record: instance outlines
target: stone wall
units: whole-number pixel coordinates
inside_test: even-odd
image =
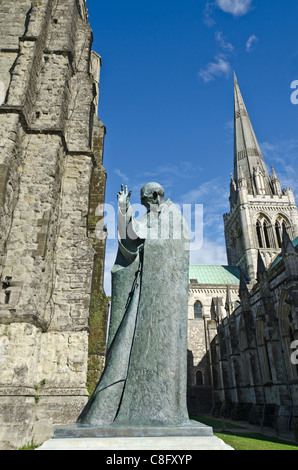
[[[97,117],[99,83],[100,57],[91,51],[92,37],[85,2],[78,0],[3,0],[0,5],[0,271],[1,281],[0,304],[0,448],[17,448],[32,441],[44,440],[51,436],[53,426],[74,421],[87,401],[87,378],[90,329],[97,321],[102,331],[106,329],[107,307],[103,287],[103,270],[105,247],[105,239],[97,240],[95,228],[101,217],[96,215],[97,205],[104,202],[106,175],[103,165],[104,126]],[[97,345],[98,361],[102,364],[106,337],[99,337]],[[92,344],[97,343],[94,331]]]
[[[217,334],[217,325],[216,321],[222,321],[228,314],[227,309],[234,308],[231,306],[227,306],[227,299],[233,305],[239,301],[239,285],[217,285],[199,284],[192,281],[189,286],[188,321],[188,406],[189,414],[208,414],[212,412],[214,407],[212,361],[212,343]],[[196,302],[201,303],[201,311],[196,312],[195,307]]]

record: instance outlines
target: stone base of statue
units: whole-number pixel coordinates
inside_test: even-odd
[[[53,438],[44,443],[44,444],[36,450],[101,450],[106,451],[115,450],[182,450],[233,450],[230,446],[226,445],[222,440],[214,436],[212,428],[203,424],[190,420],[187,424],[179,426],[153,427],[125,427],[113,425],[98,427],[86,426],[78,424],[56,428]]]

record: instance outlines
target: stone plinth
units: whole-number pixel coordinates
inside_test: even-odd
[[[60,439],[67,438],[120,438],[153,437],[184,437],[213,436],[213,432],[212,428],[196,421],[190,421],[186,424],[181,426],[152,426],[126,427],[114,425],[96,427],[76,424],[72,426],[61,426],[55,429],[54,438]]]
[[[92,438],[52,439],[46,442],[36,450],[72,450],[91,450],[114,451],[126,450],[135,451],[141,450],[164,451],[174,450],[181,451],[204,450],[235,450],[215,436],[202,436],[200,437],[159,437],[115,438]]]
[[[214,437],[212,428],[203,424],[194,421],[190,421],[186,424],[181,426],[151,427],[124,427],[112,425],[111,426],[95,427],[77,425],[60,427],[55,430],[54,437],[41,446],[36,450],[234,450],[215,436]]]

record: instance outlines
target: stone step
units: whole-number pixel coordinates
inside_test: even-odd
[[[202,436],[200,437],[160,437],[116,438],[89,438],[51,439],[43,444],[42,446],[36,449],[37,451],[62,450],[68,450],[72,451],[79,450],[90,450],[113,451],[128,450],[132,451],[145,450],[151,450],[155,452],[159,450],[163,450],[167,451],[174,450],[182,451],[203,450],[235,450],[227,445],[220,439],[215,436]]]

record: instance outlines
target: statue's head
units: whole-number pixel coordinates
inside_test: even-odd
[[[141,190],[141,202],[148,210],[150,207],[150,205],[159,205],[164,201],[164,197],[165,193],[163,188],[160,184],[153,182],[152,182],[143,186]]]

